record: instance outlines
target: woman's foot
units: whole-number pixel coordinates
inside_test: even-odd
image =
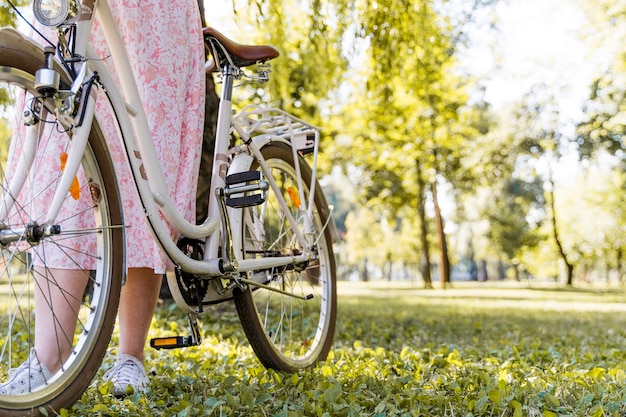
[[[7,382],[0,384],[0,394],[7,395],[25,394],[35,390],[47,384],[48,381],[53,375],[46,366],[40,363],[33,348],[28,359],[17,368],[9,370],[9,378]]]
[[[103,380],[113,382],[114,386],[113,396],[122,397],[131,393],[142,392],[147,388],[149,382],[143,365],[138,359],[133,356],[119,352],[115,365],[103,375]]]

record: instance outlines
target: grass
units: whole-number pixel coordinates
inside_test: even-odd
[[[110,397],[106,386],[91,388],[73,408],[61,411],[60,415],[153,416],[250,415],[293,416],[623,416],[626,409],[625,292],[621,288],[595,287],[568,290],[552,285],[505,283],[458,283],[448,289],[425,290],[406,283],[340,283],[339,313],[334,348],[329,358],[314,369],[288,374],[264,369],[255,358],[241,330],[232,305],[220,305],[201,317],[205,339],[201,347],[174,351],[148,351],[148,364],[152,381],[149,393],[118,401]],[[159,307],[151,333],[151,337],[186,332],[185,315],[171,305],[164,304]]]

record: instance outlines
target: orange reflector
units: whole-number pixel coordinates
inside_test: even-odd
[[[177,337],[172,337],[168,338],[163,338],[153,339],[153,347],[158,348],[158,347],[167,346],[177,345],[178,341]]]
[[[74,200],[78,200],[80,197],[80,186],[77,178],[75,176],[74,179],[70,187],[69,192],[72,197]],[[67,161],[68,156],[67,153],[63,152],[60,156],[61,170],[64,171]]]
[[[301,204],[301,201],[297,191],[298,190],[291,186],[286,189],[292,203],[296,208],[300,208]]]

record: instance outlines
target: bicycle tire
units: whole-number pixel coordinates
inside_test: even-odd
[[[311,367],[320,361],[325,360],[331,348],[334,335],[337,305],[335,261],[330,230],[328,224],[330,213],[320,186],[316,183],[313,218],[318,260],[304,267],[277,268],[254,272],[253,280],[306,297],[313,294],[312,299],[304,300],[250,285],[245,290],[234,289],[233,296],[242,327],[256,355],[265,367],[290,372]],[[242,249],[244,258],[301,253],[291,229],[277,205],[277,201],[270,187],[265,202],[260,205],[242,209],[243,239]],[[303,212],[297,209],[298,203],[292,192],[297,190],[296,171],[291,147],[283,143],[271,143],[261,148],[261,152],[267,163],[300,228],[302,229]],[[311,170],[303,158],[298,155],[303,184],[311,184]],[[304,192],[308,201],[309,191],[306,185]],[[259,170],[256,160],[251,167]]]
[[[59,233],[36,241],[22,238],[13,242],[0,241],[0,385],[9,378],[10,370],[21,364],[33,351],[38,359],[41,354],[33,350],[35,343],[34,298],[36,292],[47,302],[51,293],[63,294],[54,302],[80,304],[75,310],[63,309],[76,314],[75,332],[55,328],[57,345],[71,343],[70,357],[59,358],[63,366],[41,388],[25,389],[24,393],[0,394],[0,416],[15,416],[51,414],[76,402],[88,387],[99,368],[108,346],[115,323],[124,269],[124,243],[122,207],[114,168],[102,133],[94,119],[85,153],[76,178],[75,196],[67,198],[58,219]],[[5,197],[15,201],[11,210],[0,221],[0,231],[27,228],[41,220],[43,196],[57,185],[59,175],[48,177],[39,162],[52,157],[56,145],[65,146],[71,138],[69,133],[62,134],[54,119],[54,112],[49,112],[46,121],[41,121],[43,133],[27,182],[18,195],[12,195],[7,186],[11,180],[13,164],[21,151],[23,105],[37,95],[33,87],[34,74],[43,65],[43,54],[23,50],[13,42],[0,42],[0,124],[0,143],[5,144],[0,151],[0,206],[4,206]],[[64,261],[73,265],[70,269],[82,275],[85,285],[82,295],[74,296],[64,292],[58,281],[68,277],[50,257],[62,253]],[[51,321],[58,324],[61,304],[50,305]],[[75,228],[78,220],[93,227],[80,229]],[[67,77],[63,75],[61,81],[67,85]],[[52,107],[48,100],[43,107]]]

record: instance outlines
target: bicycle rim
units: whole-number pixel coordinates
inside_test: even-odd
[[[122,217],[114,171],[99,129],[94,124],[87,149],[76,177],[55,224],[58,233],[45,237],[22,236],[0,240],[0,385],[9,380],[15,369],[27,360],[31,354],[37,359],[32,367],[34,373],[40,370],[36,362],[45,362],[46,355],[61,365],[59,370],[54,369],[43,385],[34,387],[28,381],[22,389],[3,386],[8,393],[0,393],[0,415],[38,415],[42,409],[55,410],[69,406],[80,397],[97,371],[108,344],[115,320],[123,270],[123,231],[120,226]],[[0,236],[9,236],[11,231],[30,230],[44,221],[50,197],[57,186],[63,167],[62,159],[71,138],[55,120],[52,103],[39,100],[33,89],[33,74],[42,61],[30,55],[13,50],[0,48],[0,225]],[[37,123],[42,132],[34,148],[35,156],[29,169],[20,171],[26,172],[25,182],[17,189],[11,189],[20,170],[16,168],[27,152],[25,120],[25,109],[35,109],[42,103],[44,110],[37,113],[46,118]]]
[[[330,349],[334,333],[336,314],[336,291],[335,262],[329,230],[326,226],[329,214],[321,189],[317,185],[313,215],[313,232],[307,236],[317,249],[317,258],[306,265],[271,268],[250,273],[250,279],[291,294],[287,295],[251,285],[246,291],[234,291],[234,298],[244,330],[257,356],[266,367],[287,371],[292,371],[313,366],[319,361],[325,359]],[[302,253],[302,249],[297,242],[292,225],[289,224],[280,208],[275,193],[270,189],[266,201],[260,205],[243,209],[243,249],[245,258],[291,255]],[[299,191],[291,149],[287,145],[273,144],[263,148],[262,152],[297,224],[293,226],[304,230],[305,211],[299,209]],[[310,184],[311,172],[304,160],[300,158],[301,172],[304,184]],[[309,189],[305,186],[303,191],[308,201]]]

